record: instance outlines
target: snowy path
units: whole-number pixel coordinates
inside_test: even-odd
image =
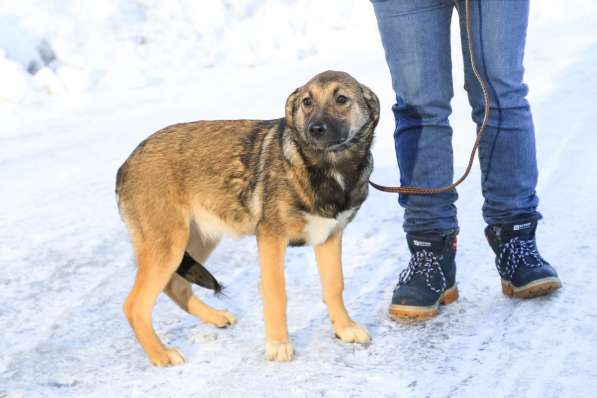
[[[227,287],[227,297],[219,299],[199,290],[199,294],[214,306],[231,310],[240,322],[230,329],[221,330],[199,323],[162,296],[154,313],[156,331],[168,345],[181,347],[188,361],[184,366],[167,369],[150,367],[122,314],[121,304],[132,283],[134,271],[128,240],[117,214],[113,196],[114,171],[139,140],[153,130],[171,122],[206,117],[235,117],[267,108],[275,117],[286,88],[264,87],[272,101],[238,112],[242,104],[250,103],[249,92],[235,96],[236,109],[221,110],[225,99],[197,104],[187,101],[167,102],[170,92],[149,89],[132,94],[136,105],[128,107],[130,97],[85,104],[70,112],[48,108],[37,113],[16,110],[5,119],[9,129],[0,136],[0,277],[0,319],[3,349],[0,353],[0,397],[75,396],[95,397],[152,396],[234,397],[238,396],[329,397],[364,396],[478,396],[480,391],[493,396],[592,397],[597,386],[597,308],[593,301],[597,239],[593,232],[597,218],[597,164],[593,101],[597,96],[597,47],[590,47],[560,77],[556,88],[533,103],[538,130],[541,211],[546,215],[539,228],[539,247],[559,272],[565,288],[552,296],[528,301],[506,299],[501,293],[491,253],[484,239],[477,171],[460,189],[459,212],[461,224],[458,277],[461,299],[427,323],[394,323],[385,316],[397,274],[409,259],[401,228],[401,213],[393,197],[373,191],[355,221],[348,228],[345,240],[346,303],[353,318],[368,326],[374,341],[369,347],[346,345],[334,339],[320,295],[320,287],[313,256],[309,249],[293,249],[288,253],[287,273],[289,329],[296,348],[296,359],[287,365],[264,361],[263,330],[254,239],[226,240],[208,261],[209,268]],[[377,90],[386,80],[362,65],[354,65],[355,74]],[[385,126],[379,128],[376,156],[386,156],[391,123],[386,113]],[[394,182],[396,170],[383,161],[375,173],[376,181]],[[223,98],[234,91],[215,77],[206,92],[222,91]],[[192,98],[192,87],[172,89],[183,98]],[[266,74],[274,82],[277,76],[256,70],[253,77]],[[263,81],[248,79],[257,88]]]

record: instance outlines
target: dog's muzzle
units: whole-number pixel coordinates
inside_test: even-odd
[[[323,120],[314,120],[309,123],[307,127],[307,132],[309,139],[316,148],[322,150],[333,149],[345,143],[348,138],[348,129],[338,123],[335,123]]]

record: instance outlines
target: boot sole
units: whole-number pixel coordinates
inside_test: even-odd
[[[393,319],[421,319],[419,320],[429,319],[437,315],[439,311],[439,304],[447,305],[452,303],[458,299],[459,295],[457,287],[456,285],[451,288],[446,290],[439,298],[436,303],[430,306],[414,306],[394,304],[390,305],[389,310],[389,316]]]
[[[505,295],[509,297],[522,298],[531,298],[546,295],[560,288],[561,288],[561,281],[556,277],[550,277],[537,280],[520,287],[513,286],[511,282],[502,279],[501,282],[502,290]]]

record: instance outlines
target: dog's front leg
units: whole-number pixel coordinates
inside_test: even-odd
[[[324,303],[327,305],[329,316],[334,330],[337,337],[345,342],[354,342],[363,344],[370,342],[369,334],[365,328],[352,321],[348,314],[344,304],[343,297],[344,284],[341,257],[342,235],[340,231],[332,236],[324,243],[315,247],[315,253],[322,285]]]
[[[257,237],[259,254],[261,278],[261,292],[263,301],[266,336],[266,356],[267,360],[284,361],[290,361],[293,356],[293,348],[288,336],[286,313],[286,305],[287,301],[285,289],[284,262],[288,241],[276,234],[267,232],[260,232]]]

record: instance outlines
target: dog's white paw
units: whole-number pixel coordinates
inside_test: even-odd
[[[166,367],[179,365],[184,363],[185,359],[181,351],[177,348],[167,348],[161,351],[150,356],[150,360],[153,365],[160,367]]]
[[[370,343],[371,339],[368,332],[366,328],[356,323],[352,322],[352,323],[348,325],[343,327],[339,327],[335,328],[335,334],[341,341],[349,343],[353,343],[366,344]]]
[[[266,341],[266,359],[271,361],[286,362],[292,360],[293,356],[293,347],[292,343],[288,342],[282,342]]]

